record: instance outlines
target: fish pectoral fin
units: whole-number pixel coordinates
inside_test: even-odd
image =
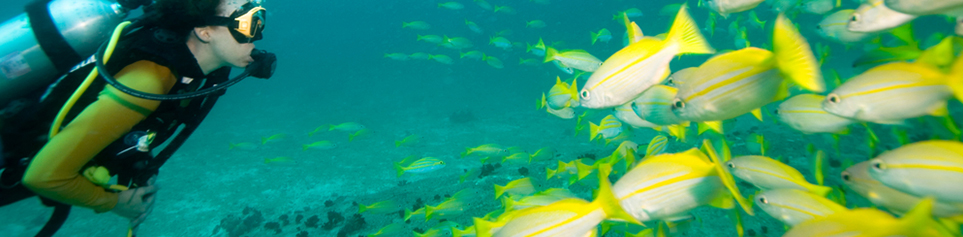
[[[755,118],[756,117],[760,122],[764,122],[763,121],[762,111],[761,108],[758,108],[751,111],[751,112]]]
[[[928,114],[933,116],[940,117],[946,116],[950,114],[947,108],[947,103],[945,102],[941,102],[939,103],[935,103],[929,111]]]
[[[708,205],[719,208],[726,209],[731,209],[735,207],[736,203],[734,200],[732,195],[728,192],[723,191],[719,191],[719,195],[718,195],[711,200]]]

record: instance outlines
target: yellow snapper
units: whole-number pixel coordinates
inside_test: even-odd
[[[873,178],[869,173],[870,165],[870,161],[864,161],[851,166],[841,173],[841,179],[846,186],[861,196],[865,197],[874,204],[885,208],[897,214],[903,214],[907,212],[915,205],[924,199],[923,198],[905,193],[887,186]],[[935,217],[946,218],[950,218],[958,222],[963,221],[963,204],[936,201],[934,204],[932,213]]]
[[[852,16],[847,26],[849,31],[856,32],[875,32],[884,31],[895,28],[903,24],[913,20],[918,16],[906,14],[889,9],[883,2],[885,0],[870,0],[861,4],[852,14]]]
[[[642,93],[637,99],[632,102],[632,109],[639,117],[658,125],[671,125],[686,122],[672,112],[672,103],[677,93],[678,89],[670,86],[660,85],[654,85]]]
[[[446,2],[444,3],[440,3],[438,4],[438,8],[446,8],[452,10],[459,10],[464,8],[464,5],[460,3],[456,2]]]
[[[834,115],[825,111],[822,106],[825,96],[813,94],[801,94],[792,97],[780,103],[775,113],[778,117],[779,121],[798,131],[808,134],[819,133],[847,134],[849,130],[849,126],[857,121]]]
[[[637,115],[633,109],[632,104],[633,104],[641,99],[637,98],[636,99],[620,106],[616,107],[613,112],[613,114],[618,120],[623,122],[629,125],[634,128],[641,128],[646,127],[651,128],[660,126],[660,125],[647,121]]]
[[[844,9],[826,16],[816,25],[816,30],[819,35],[825,39],[841,43],[845,45],[849,45],[866,40],[874,35],[869,33],[855,32],[848,30],[848,24],[852,17],[851,17],[855,10],[851,9]]]
[[[595,139],[598,135],[602,135],[603,138],[608,139],[615,137],[622,133],[622,123],[614,116],[610,114],[605,117],[600,121],[600,125],[597,125],[591,122],[590,123],[590,141]]]
[[[516,13],[515,9],[509,6],[501,6],[495,5],[493,11],[496,13],[501,12],[507,14],[514,14]]]
[[[538,60],[540,59],[525,58],[521,58],[520,56],[519,61],[519,65],[537,66],[541,64],[542,63]]]
[[[290,163],[294,162],[294,160],[288,157],[276,157],[274,158],[265,158],[264,161],[265,164],[278,163]]]
[[[526,178],[519,179],[511,181],[505,185],[501,186],[496,184],[494,185],[495,195],[495,199],[497,199],[501,196],[506,193],[525,196],[535,193],[534,185],[532,183],[530,178],[526,177]]]
[[[437,170],[445,167],[446,163],[438,158],[432,157],[425,157],[420,159],[413,162],[407,166],[403,167],[399,162],[394,164],[398,176],[399,177],[406,173],[425,173]]]
[[[408,56],[412,59],[426,60],[430,58],[430,54],[429,54],[422,52],[417,52],[410,55]]]
[[[806,181],[805,177],[799,171],[792,167],[770,158],[762,156],[738,156],[727,162],[726,165],[734,176],[740,179],[750,183],[763,190],[782,189],[796,189],[810,192],[819,196],[824,196],[833,190],[829,187],[812,184]]]
[[[437,35],[417,35],[417,37],[416,41],[425,41],[434,44],[440,44],[445,39],[441,36]]]
[[[730,209],[736,205],[733,199],[748,213],[753,213],[748,201],[743,198],[739,192],[731,175],[725,169],[708,140],[704,140],[703,145],[710,157],[698,149],[694,148],[680,153],[658,155],[646,158],[640,162],[615,183],[613,190],[623,208],[640,222],[681,219],[691,210],[699,206],[708,205],[721,208]]]
[[[422,137],[416,134],[412,134],[410,135],[405,137],[401,140],[395,142],[396,147],[399,147],[403,145],[406,146],[411,146],[415,145],[420,142],[421,138]]]
[[[489,44],[491,45],[495,45],[495,47],[501,48],[506,50],[510,50],[512,46],[512,45],[511,41],[506,38],[501,36],[496,36],[498,37],[494,37],[490,38],[490,40]]]
[[[357,138],[362,138],[370,136],[374,132],[370,129],[366,128],[359,130],[351,134],[349,134],[349,142],[350,142]]]
[[[560,77],[556,77],[556,82],[549,91],[545,105],[546,105],[553,109],[560,109],[564,108],[577,106],[577,91],[575,87],[577,83],[573,80],[572,84],[567,83],[560,80]]]
[[[601,184],[594,201],[590,202],[577,198],[564,199],[545,206],[540,206],[523,209],[513,213],[503,226],[494,231],[494,236],[498,237],[505,236],[594,236],[597,226],[605,219],[624,221],[639,224],[620,206],[612,191],[612,187],[606,177],[600,177]],[[491,232],[491,228],[475,229],[479,237],[490,236],[486,234]],[[480,227],[476,221],[476,228]]]
[[[426,208],[422,207],[414,211],[410,211],[412,210],[406,208],[405,211],[403,220],[407,221],[411,218],[417,216],[424,216],[425,214],[425,209]]]
[[[478,34],[482,34],[484,32],[482,28],[475,23],[466,19],[465,22],[469,29],[474,32]]]
[[[602,63],[602,61],[584,50],[569,50],[559,51],[551,47],[547,47],[546,50],[544,62],[557,61],[562,66],[582,70],[582,71],[593,72],[597,70]]]
[[[458,37],[450,38],[446,36],[442,37],[444,38],[442,45],[444,47],[452,49],[462,49],[474,47],[470,40],[464,37]]]
[[[286,136],[286,134],[280,133],[279,134],[275,134],[268,137],[262,137],[261,140],[261,144],[263,145],[265,144],[279,141],[285,138]]]
[[[900,219],[896,219],[891,215],[878,209],[862,208],[846,211],[842,211],[798,224],[785,233],[784,237],[817,237],[840,236],[951,236],[951,234],[940,232],[945,228],[931,218],[932,199],[926,199],[918,204],[909,212]]]
[[[503,148],[499,145],[495,144],[484,144],[477,147],[470,148],[466,148],[465,152],[461,154],[461,158],[471,155],[476,155],[484,157],[485,156],[503,156],[508,154],[508,150]]]
[[[662,135],[658,135],[654,137],[653,137],[650,142],[647,146],[646,150],[645,157],[649,157],[657,155],[662,153],[666,148],[668,142],[667,137],[666,137]]]
[[[611,32],[608,29],[604,28],[600,30],[598,31],[600,32],[590,32],[591,40],[592,38],[592,42],[593,46],[597,41],[608,43],[612,38]]]
[[[359,209],[358,213],[362,213],[367,212],[375,214],[385,214],[395,212],[399,209],[399,205],[396,201],[392,200],[384,200],[386,201],[381,201],[369,205],[359,204]]]
[[[709,8],[718,13],[724,17],[727,17],[729,14],[734,13],[746,11],[750,10],[756,7],[765,0],[709,0],[708,2]]]
[[[575,117],[575,113],[573,108],[569,107],[564,108],[556,110],[546,106],[546,111],[551,114],[557,117],[564,119],[571,119]]]
[[[544,57],[545,55],[546,46],[541,38],[539,38],[539,40],[535,45],[531,45],[526,43],[526,52],[530,52],[535,55],[537,56]]]
[[[847,208],[824,197],[807,192],[803,190],[793,189],[775,189],[763,191],[755,195],[754,200],[757,206],[771,216],[781,221],[788,226],[794,226],[800,223],[811,220],[824,217],[839,212],[848,211]]]
[[[784,15],[780,15],[776,20],[773,38],[774,52],[758,48],[751,47],[715,56],[704,63],[693,72],[689,73],[687,78],[678,78],[679,90],[673,103],[673,112],[683,120],[698,122],[727,120],[760,108],[768,103],[785,98],[788,94],[789,80],[811,91],[822,92],[825,88],[818,64],[808,44],[795,27]]]
[[[595,109],[610,108],[624,104],[637,97],[648,88],[663,81],[669,74],[669,63],[677,54],[696,53],[713,53],[714,49],[710,47],[687,12],[685,7],[681,7],[665,40],[661,40],[657,38],[646,37],[621,49],[606,60],[591,76],[583,87],[580,93],[580,101],[582,107]]]
[[[940,201],[963,203],[963,188],[959,188],[963,181],[963,143],[956,141],[948,141],[932,140],[913,143],[885,152],[870,161],[869,173],[877,180],[889,187],[910,194],[922,197],[931,196]]]
[[[302,147],[302,150],[305,151],[309,149],[325,150],[332,149],[337,147],[337,145],[332,142],[328,141],[319,141],[308,144],[304,144]]]
[[[450,57],[446,55],[440,54],[436,55],[430,55],[428,59],[434,60],[437,62],[444,64],[453,64],[453,59]]]
[[[409,28],[421,30],[425,30],[430,29],[430,25],[426,22],[422,21],[414,21],[410,22],[403,22],[402,28]]]
[[[454,194],[441,203],[435,206],[425,205],[426,221],[432,219],[432,217],[452,218],[460,215],[469,208],[467,202],[474,198],[473,190],[465,189]]]
[[[501,162],[503,163],[508,162],[512,164],[521,165],[530,164],[532,156],[529,153],[525,152],[516,152],[518,153],[513,153],[510,155],[503,157]]]
[[[484,0],[473,0],[478,6],[486,10],[493,10],[493,8],[491,4]]]
[[[383,57],[385,58],[389,58],[395,60],[401,61],[405,61],[409,59],[408,55],[407,54],[399,53],[385,53]]]
[[[536,161],[542,161],[551,159],[555,158],[555,157],[557,150],[551,147],[543,147],[536,151],[536,152],[532,153],[532,159]]]
[[[491,56],[483,56],[482,60],[486,62],[489,65],[495,68],[500,69],[504,68],[504,65],[502,61],[495,57]]]
[[[574,73],[574,68],[564,65],[558,61],[556,60],[552,61],[552,62],[558,69],[567,74],[571,74],[570,75]]]
[[[482,60],[485,56],[486,55],[482,52],[478,51],[468,51],[470,52],[461,53],[459,58],[463,58],[467,57],[473,59]]]
[[[354,132],[365,128],[365,126],[359,123],[355,122],[345,122],[347,123],[343,123],[336,125],[328,125],[328,131],[339,130],[337,131]]]
[[[900,123],[905,119],[918,117],[929,114],[934,115],[941,115],[946,113],[947,100],[952,98],[952,92],[948,85],[948,79],[953,76],[944,73],[935,67],[921,63],[894,62],[875,67],[847,81],[832,91],[824,102],[823,107],[826,111],[839,116],[862,121],[886,124]],[[963,64],[957,63],[954,70],[961,71]],[[951,75],[959,75],[958,72]]]
[[[376,232],[372,234],[366,235],[369,236],[373,237],[390,236],[395,236],[399,235],[405,230],[403,224],[399,222],[394,222],[383,227]]]
[[[546,23],[544,21],[540,20],[534,20],[526,22],[526,28],[542,28],[546,27]]]
[[[960,10],[963,10],[963,0],[885,0],[885,5],[894,10],[908,14],[919,15],[947,14],[948,13],[959,13]]]
[[[825,14],[834,9],[836,1],[832,0],[810,0],[802,4],[803,11],[817,15],[821,15]]]

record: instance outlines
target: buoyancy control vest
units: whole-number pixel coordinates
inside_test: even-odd
[[[105,166],[112,175],[118,175],[118,184],[132,188],[145,185],[150,177],[158,174],[160,168],[186,140],[200,124],[225,90],[220,90],[207,96],[191,99],[162,101],[156,110],[135,126],[126,134],[109,145],[94,157],[87,165]],[[31,160],[47,142],[49,127],[58,110],[82,81],[87,73],[94,69],[93,62],[84,66],[59,79],[48,87],[30,93],[21,108],[14,113],[0,114],[0,135],[5,159],[0,179],[0,207],[35,195],[19,183]],[[147,60],[169,68],[178,81],[167,94],[176,94],[206,89],[228,80],[231,67],[223,67],[205,76],[184,41],[185,36],[161,28],[146,26],[129,32],[119,43],[106,67],[112,76],[128,65],[143,60]],[[106,84],[103,80],[97,80],[81,97],[76,105],[86,105],[92,103]],[[56,211],[52,219],[59,228],[69,212]],[[74,106],[67,115],[67,122],[76,116],[87,106]],[[40,197],[45,205],[59,207],[66,205]],[[144,144],[141,138],[147,135],[151,136],[149,144]]]

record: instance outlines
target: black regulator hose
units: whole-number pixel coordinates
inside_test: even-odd
[[[276,56],[272,53],[263,50],[253,49],[251,55],[255,62],[250,63],[241,74],[228,81],[210,88],[197,91],[171,95],[147,93],[130,88],[116,81],[107,70],[103,62],[103,59],[108,43],[103,43],[96,52],[94,60],[96,64],[96,68],[101,76],[109,84],[122,92],[139,98],[162,101],[167,100],[181,100],[202,97],[215,92],[226,89],[231,86],[250,76],[266,79],[270,78],[276,66]]]

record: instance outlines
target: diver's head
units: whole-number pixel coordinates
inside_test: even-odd
[[[201,67],[206,73],[224,66],[245,67],[253,61],[250,55],[254,47],[253,41],[261,40],[266,18],[266,11],[260,4],[261,0],[157,0],[152,8],[160,12],[158,22],[159,26],[182,34]]]

